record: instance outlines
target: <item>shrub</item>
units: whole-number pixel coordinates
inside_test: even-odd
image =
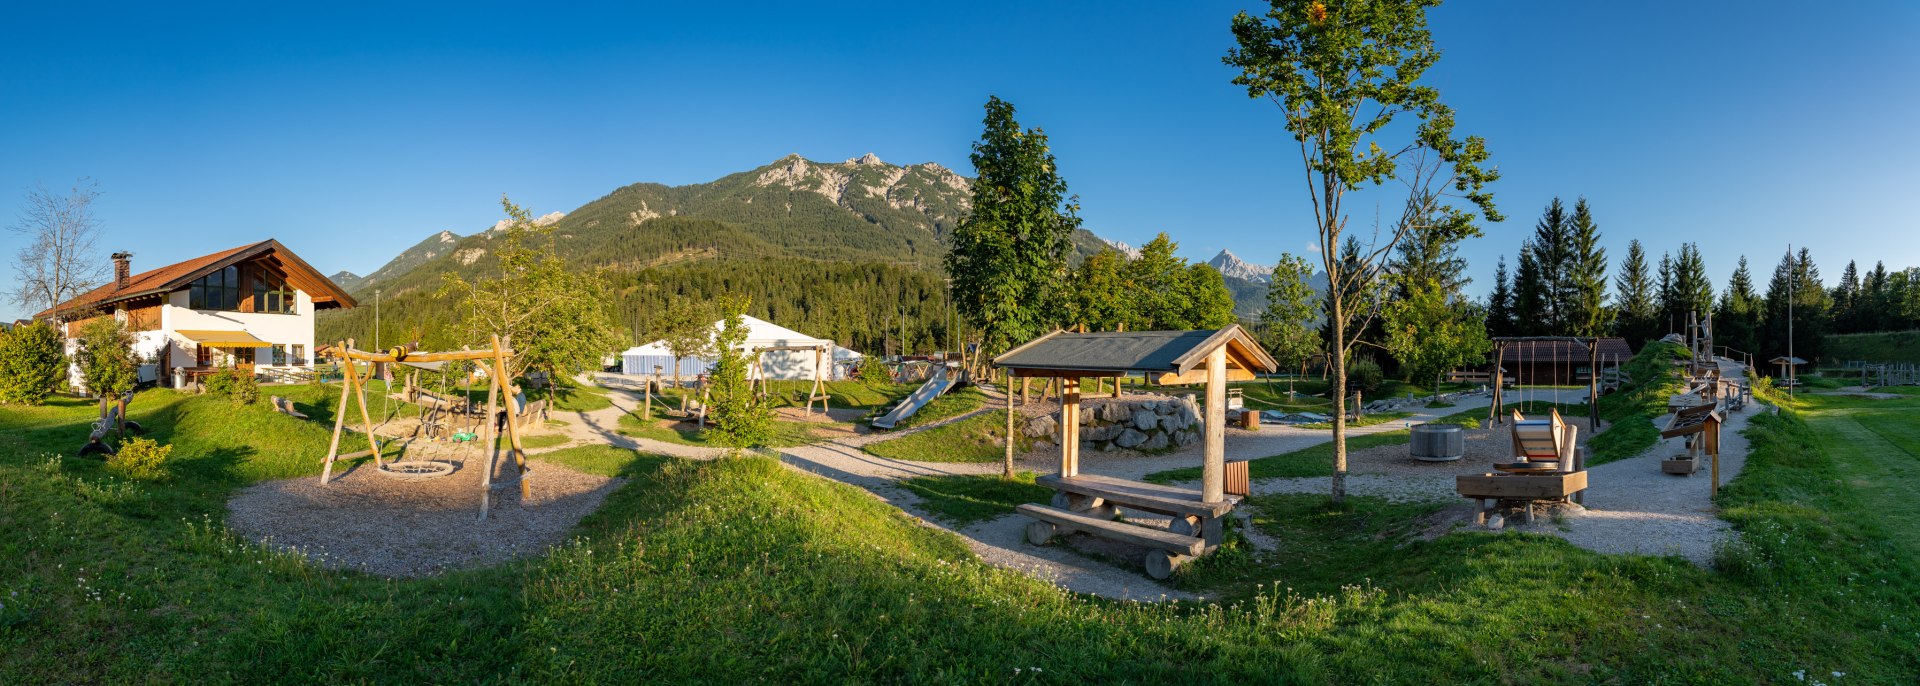
[[[96,317],[83,327],[76,361],[80,369],[87,392],[98,397],[118,396],[132,390],[136,384],[138,363],[132,354],[133,337],[115,317],[102,315]]]
[[[1357,358],[1349,365],[1348,380],[1350,386],[1369,396],[1376,391],[1383,383],[1384,375],[1382,368],[1376,361],[1366,358]]]
[[[875,356],[866,356],[863,361],[859,371],[859,378],[865,382],[875,384],[891,383],[893,379],[890,370],[884,362]]]
[[[156,480],[167,477],[167,463],[171,454],[172,446],[159,444],[152,439],[134,438],[123,443],[117,453],[110,457],[107,465],[110,470],[129,478],[144,480]]]
[[[66,372],[66,361],[59,338],[51,326],[42,321],[30,325],[18,327],[9,332],[0,332],[0,403],[14,403],[28,405],[38,405],[65,380]]]
[[[224,368],[206,378],[205,385],[208,393],[227,397],[238,405],[254,404],[259,399],[259,388],[253,376],[232,368]]]

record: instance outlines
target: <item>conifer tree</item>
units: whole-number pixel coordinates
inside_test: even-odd
[[[1535,232],[1528,245],[1533,258],[1533,264],[1540,285],[1537,303],[1539,322],[1535,332],[1542,335],[1566,335],[1572,323],[1571,312],[1574,296],[1569,275],[1573,260],[1572,228],[1562,201],[1556,197],[1550,203],[1536,224]]]
[[[1622,261],[1615,285],[1617,294],[1618,316],[1614,330],[1616,334],[1626,339],[1636,350],[1649,339],[1655,337],[1655,321],[1658,316],[1658,305],[1644,250],[1639,240],[1630,241],[1626,258]]]
[[[1607,301],[1607,259],[1605,249],[1599,245],[1599,230],[1593,219],[1586,199],[1582,198],[1577,201],[1567,232],[1569,245],[1565,275],[1566,282],[1564,308],[1567,315],[1564,324],[1566,333],[1578,336],[1598,336],[1610,331],[1614,314]]]
[[[1689,316],[1704,317],[1713,308],[1714,294],[1698,245],[1684,242],[1673,261],[1671,269],[1671,291],[1664,307],[1665,314],[1674,327],[1673,331],[1684,332]]]
[[[1497,261],[1494,287],[1489,296],[1487,306],[1487,330],[1492,337],[1516,336],[1513,307],[1514,296],[1504,254]]]
[[[1758,328],[1760,321],[1761,302],[1754,288],[1746,258],[1742,255],[1714,310],[1714,336],[1717,343],[1744,353],[1755,354],[1758,347]]]
[[[1541,335],[1551,331],[1551,313],[1549,307],[1549,285],[1545,280],[1534,249],[1534,242],[1530,239],[1521,248],[1518,258],[1518,265],[1514,278],[1512,301],[1513,334],[1522,336]]]
[[[1852,333],[1862,331],[1858,326],[1858,306],[1861,300],[1861,286],[1856,263],[1849,261],[1839,282],[1832,291],[1832,332],[1837,333]]]
[[[1671,316],[1678,298],[1675,277],[1675,264],[1670,253],[1663,253],[1657,272],[1655,293],[1657,306],[1654,327],[1654,338],[1664,337],[1667,333],[1673,333],[1679,330],[1680,323]]]

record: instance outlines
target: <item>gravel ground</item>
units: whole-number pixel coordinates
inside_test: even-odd
[[[1348,494],[1380,497],[1398,501],[1451,501],[1461,499],[1455,490],[1456,475],[1490,472],[1494,463],[1512,461],[1509,428],[1463,430],[1466,453],[1461,460],[1450,462],[1426,462],[1410,458],[1406,444],[1382,446],[1349,453]],[[1256,494],[1289,493],[1329,493],[1331,486],[1331,477],[1256,479],[1253,487]],[[1591,436],[1588,419],[1566,418],[1567,423],[1580,428],[1578,444],[1585,445]],[[1184,485],[1197,486],[1196,482]]]
[[[1701,566],[1710,565],[1715,547],[1735,535],[1728,523],[1718,518],[1710,497],[1712,475],[1708,464],[1689,477],[1663,474],[1659,461],[1685,452],[1682,438],[1665,440],[1639,456],[1590,468],[1584,510],[1571,508],[1557,525],[1538,523],[1528,528],[1560,536],[1585,549],[1615,554],[1680,555]],[[1730,413],[1722,428],[1720,465],[1722,485],[1738,477],[1743,469],[1749,445],[1742,432],[1753,415],[1770,410],[1755,402],[1742,411]],[[1723,377],[1738,378],[1746,373],[1743,365],[1721,359]],[[1656,426],[1665,426],[1666,416],[1655,420]]]
[[[351,468],[323,487],[314,476],[264,482],[241,489],[228,503],[227,523],[234,531],[267,545],[298,551],[325,567],[359,570],[387,577],[423,576],[451,569],[490,565],[516,557],[539,554],[562,540],[574,524],[597,507],[620,480],[577,472],[564,466],[530,461],[531,499],[521,502],[517,471],[504,463],[494,484],[491,511],[487,521],[478,521],[482,472],[479,461],[461,464],[450,476],[411,480],[382,476],[370,463]]]

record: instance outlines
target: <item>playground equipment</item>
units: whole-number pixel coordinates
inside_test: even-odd
[[[1579,502],[1588,484],[1584,450],[1577,447],[1577,427],[1567,424],[1554,409],[1545,420],[1528,420],[1516,410],[1512,417],[1513,462],[1494,464],[1496,472],[1456,476],[1456,490],[1460,495],[1477,501],[1475,524],[1487,524],[1490,513],[1502,507],[1519,507],[1526,522],[1533,522],[1536,506],[1545,503]]]
[[[1661,431],[1662,439],[1685,437],[1688,454],[1662,461],[1662,472],[1686,476],[1698,471],[1700,454],[1704,453],[1712,457],[1712,492],[1717,494],[1720,432],[1723,416],[1716,404],[1704,404],[1678,410]]]
[[[1582,346],[1586,347],[1588,366],[1588,404],[1590,427],[1597,431],[1601,426],[1598,404],[1600,392],[1600,337],[1533,336],[1529,337],[1497,337],[1493,339],[1495,363],[1491,388],[1492,400],[1489,412],[1489,420],[1496,424],[1503,420],[1502,413],[1505,408],[1505,374],[1503,365],[1508,347],[1523,343],[1530,346],[1530,352],[1543,343],[1552,346]],[[1573,360],[1569,359],[1565,363],[1571,368]]]
[[[1022,378],[1045,377],[1060,382],[1060,464],[1058,473],[1039,477],[1035,482],[1056,491],[1050,505],[1027,503],[1016,509],[1034,520],[1027,528],[1028,542],[1040,545],[1063,533],[1077,532],[1149,548],[1145,568],[1151,578],[1165,579],[1184,562],[1217,549],[1224,536],[1224,520],[1241,498],[1226,493],[1225,420],[1227,382],[1253,380],[1255,373],[1275,371],[1277,364],[1243,328],[1233,325],[1214,331],[1172,331],[1073,333],[1059,330],[1022,345],[992,360],[994,365]],[[1150,374],[1162,385],[1205,383],[1206,391],[1201,489],[1196,490],[1080,473],[1080,379],[1090,377],[1101,378],[1134,373]],[[1115,520],[1123,507],[1170,516],[1170,526],[1164,530]],[[1012,451],[1012,399],[1009,393],[1007,450]]]
[[[828,346],[779,346],[757,347],[753,349],[754,363],[749,369],[749,385],[759,397],[764,397],[769,391],[769,375],[765,367],[765,354],[769,352],[787,351],[798,352],[812,351],[814,355],[814,365],[813,384],[810,389],[805,411],[810,416],[813,412],[813,402],[818,401],[824,414],[829,408],[829,396],[825,383],[831,373],[830,360],[830,350]]]
[[[129,430],[136,435],[144,435],[145,431],[138,423],[126,419],[127,407],[133,395],[131,391],[115,399],[101,397],[99,401],[99,418],[93,425],[87,441],[79,451],[80,457],[95,454],[106,456],[116,455],[117,450],[106,443],[106,437],[109,432],[115,433],[116,439],[123,439]]]
[[[927,381],[885,415],[873,421],[871,425],[877,428],[891,429],[933,400],[949,391],[956,382],[955,369],[942,364],[931,375]]]
[[[1464,432],[1460,426],[1449,424],[1426,423],[1412,427],[1410,433],[1409,451],[1411,456],[1419,461],[1437,462],[1456,461],[1462,459],[1465,454]]]
[[[335,461],[372,456],[377,469],[394,472],[394,476],[409,477],[429,476],[451,471],[451,466],[400,462],[390,469],[375,435],[364,387],[356,362],[380,364],[408,361],[425,362],[460,360],[474,360],[488,365],[488,401],[483,430],[482,441],[490,457],[482,467],[482,495],[480,517],[484,520],[489,510],[494,462],[497,458],[497,449],[493,448],[494,417],[499,400],[511,401],[512,388],[508,376],[508,360],[514,355],[495,334],[488,349],[431,353],[413,352],[397,347],[385,352],[370,352],[354,349],[349,340],[328,349],[327,354],[340,360],[344,378],[341,397],[335,413],[336,421],[321,480],[322,485],[329,483]],[[349,397],[357,401],[368,442],[369,450],[345,454],[338,452],[345,424]],[[520,421],[504,421],[510,446],[509,452],[519,471],[522,500],[531,496],[526,455],[520,434]]]

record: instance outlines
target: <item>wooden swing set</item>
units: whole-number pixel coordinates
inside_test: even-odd
[[[386,470],[388,466],[374,431],[366,397],[365,384],[355,363],[388,364],[403,362],[431,362],[461,360],[487,361],[488,399],[481,440],[489,458],[483,466],[480,519],[485,519],[489,511],[493,473],[496,414],[500,401],[510,402],[512,391],[508,377],[509,359],[515,354],[503,345],[498,335],[493,335],[489,349],[440,352],[411,352],[400,346],[384,352],[371,352],[354,349],[351,341],[338,343],[324,354],[341,362],[343,377],[341,398],[335,412],[335,426],[321,476],[322,485],[330,482],[335,461],[373,457],[377,469]],[[369,446],[367,450],[343,454],[340,450],[349,397],[356,400]],[[531,496],[526,455],[517,421],[511,417],[505,424],[512,457],[518,470],[522,500]]]
[[[831,371],[828,365],[829,350],[827,346],[811,346],[769,346],[752,348],[754,361],[749,370],[749,390],[762,399],[770,393],[770,377],[765,368],[765,354],[769,352],[814,352],[814,368],[813,383],[804,410],[809,415],[813,414],[813,403],[819,402],[823,414],[829,410],[829,395],[824,381]]]

